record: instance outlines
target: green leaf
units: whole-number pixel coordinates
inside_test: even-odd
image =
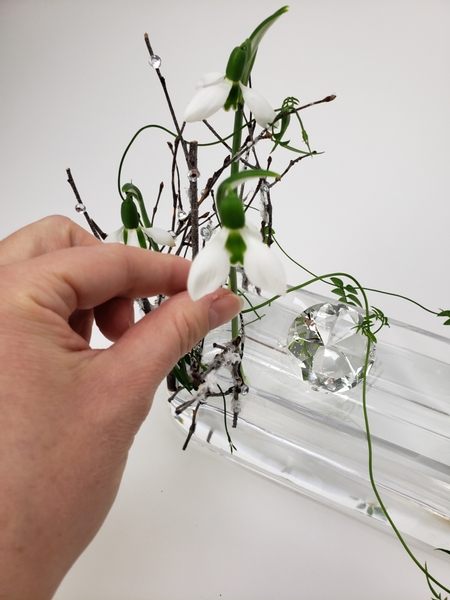
[[[349,292],[353,294],[357,295],[358,292],[356,288],[349,284],[345,286],[345,289]]]
[[[184,367],[180,367],[180,362],[174,366],[172,371],[174,375],[179,382],[186,390],[190,392],[193,388],[193,386],[190,378]]]
[[[284,6],[267,18],[254,30],[249,39],[250,43],[249,52],[247,62],[241,79],[242,83],[247,84],[255,59],[260,42],[268,30],[281,15],[288,11],[289,6]]]
[[[331,290],[331,292],[340,296],[341,296],[342,292],[342,288],[335,288]]]
[[[331,280],[335,286],[340,288],[343,289],[344,287],[343,281],[339,278],[335,277],[330,277]]]
[[[364,329],[363,332],[373,343],[377,343],[377,339],[375,335],[375,334],[368,329]]]
[[[350,300],[356,304],[357,306],[362,307],[361,303],[357,296],[353,295],[354,294],[350,294],[347,296],[348,300]]]
[[[436,551],[441,551],[450,555],[450,550],[442,548],[435,548]]]
[[[310,151],[306,151],[298,149],[289,145],[289,142],[280,142],[279,145],[284,148],[290,151],[309,156],[312,155],[321,154],[324,152]]]

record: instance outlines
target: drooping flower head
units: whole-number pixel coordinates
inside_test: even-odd
[[[239,104],[246,104],[253,114],[256,121],[261,127],[266,128],[276,119],[276,113],[263,96],[247,85],[254,62],[259,44],[265,33],[280,15],[287,11],[289,7],[285,6],[260,24],[244,43],[233,49],[228,61],[225,74],[217,72],[208,73],[197,84],[197,91],[185,111],[184,120],[188,122],[200,121],[208,118],[222,107],[226,110],[232,109],[236,110]]]
[[[172,247],[175,246],[175,239],[172,234],[162,229],[153,227],[142,227],[140,223],[140,216],[134,200],[138,192],[141,200],[142,197],[138,189],[130,183],[123,187],[127,190],[126,196],[123,200],[121,206],[121,219],[123,224],[121,228],[107,236],[104,241],[107,243],[114,243],[116,242],[138,247],[147,248],[149,244],[152,245],[158,244]]]
[[[244,269],[248,278],[252,284],[274,295],[283,295],[286,291],[286,282],[283,268],[277,257],[262,240],[258,230],[247,224],[244,209],[241,201],[235,191],[236,187],[250,177],[257,177],[276,176],[276,174],[268,171],[255,170],[250,172],[242,172],[229,178],[219,186],[217,197],[217,205],[222,227],[220,231],[199,253],[195,258],[192,264],[188,280],[188,292],[193,300],[197,300],[221,286],[226,280],[231,266],[241,265]]]

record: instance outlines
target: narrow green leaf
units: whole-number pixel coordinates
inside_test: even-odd
[[[290,151],[305,155],[310,155],[323,154],[323,152],[311,151],[306,151],[298,149],[289,145],[289,142],[280,142],[280,146]]]
[[[180,367],[179,363],[174,366],[172,371],[176,378],[179,382],[186,390],[190,392],[193,388],[193,386],[190,378],[184,367]]]
[[[288,11],[289,6],[284,6],[260,23],[253,32],[250,37],[250,47],[248,60],[241,80],[244,84],[247,84],[255,59],[259,45],[267,31],[281,15]]]
[[[353,294],[357,295],[358,292],[356,288],[353,286],[349,284],[345,286],[345,289],[349,292]]]
[[[335,288],[331,290],[331,292],[340,296],[342,295],[342,289],[340,288]]]
[[[357,296],[353,295],[354,294],[350,294],[346,297],[350,300],[356,304],[357,306],[362,307],[361,303]]]
[[[372,342],[377,343],[377,339],[375,335],[369,330],[364,330],[364,333]]]

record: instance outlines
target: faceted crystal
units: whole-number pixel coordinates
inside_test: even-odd
[[[335,392],[344,392],[357,385],[363,378],[368,338],[356,328],[363,322],[363,316],[353,307],[343,304],[335,304],[326,303],[312,306],[305,310],[293,322],[288,332],[287,341],[287,348],[291,355],[297,370],[301,372],[302,378],[310,383],[313,389]],[[375,345],[371,342],[369,365],[369,370],[373,363],[375,351]]]

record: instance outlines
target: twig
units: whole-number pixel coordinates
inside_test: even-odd
[[[232,152],[231,146],[226,143],[226,142],[216,131],[209,123],[206,119],[202,121],[205,125],[213,134],[222,144],[229,152]]]
[[[311,156],[311,154],[305,154],[300,156],[293,160],[291,160],[286,168],[283,172],[283,173],[278,176],[272,183],[268,184],[268,188],[270,189],[272,187],[282,179],[289,171],[293,166],[302,160],[306,158]]]
[[[164,188],[164,184],[165,183],[161,182],[159,188],[157,199],[152,212],[152,216],[151,220],[152,226],[154,225],[154,221],[161,197]]]
[[[77,201],[77,205],[76,208],[77,212],[82,212],[94,236],[103,241],[107,236],[107,234],[103,232],[97,224],[89,215],[79,193],[76,185],[72,176],[70,168],[66,168],[66,172],[68,176],[68,182],[71,186]]]
[[[189,171],[188,180],[189,178],[190,222],[190,241],[192,248],[192,259],[198,254],[199,248],[198,212],[198,188],[197,183],[199,175],[197,158],[198,142],[192,140],[189,145],[188,163]]]
[[[157,74],[164,92],[170,113],[182,145],[186,160],[188,160],[188,150],[187,145],[182,135],[182,130],[181,130],[177,119],[175,113],[168,91],[165,79],[162,74],[159,67],[154,67]],[[144,35],[145,42],[151,58],[155,56],[147,32]]]
[[[179,138],[176,138],[174,147],[170,141],[167,144],[172,154],[171,179],[172,201],[172,221],[171,228],[176,234],[178,236],[180,232],[175,231],[177,216],[177,209],[179,206],[182,210],[181,192],[180,187],[180,179],[178,167],[176,157],[179,144]]]

